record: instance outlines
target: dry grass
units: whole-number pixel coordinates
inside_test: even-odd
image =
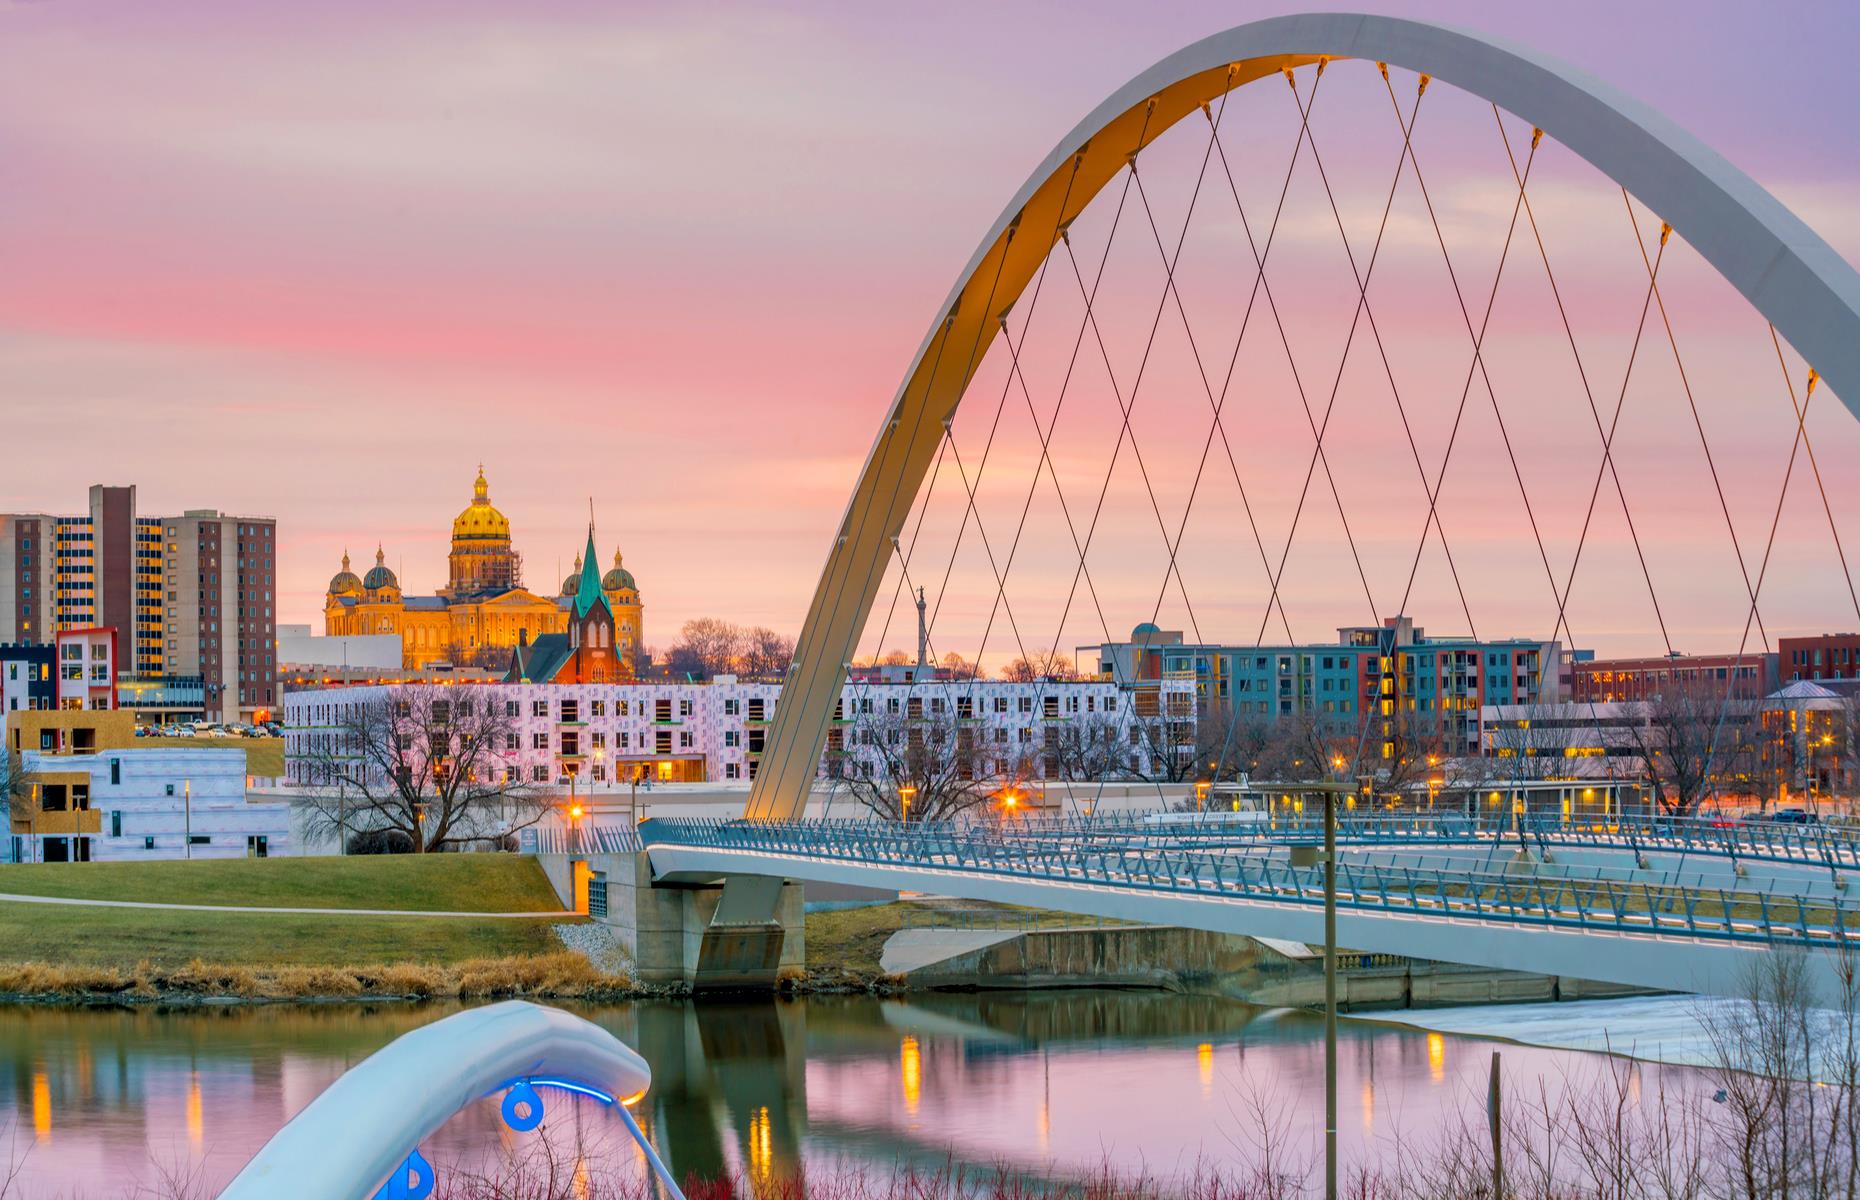
[[[608,998],[634,994],[636,990],[629,976],[604,974],[579,953],[565,950],[550,954],[474,959],[444,966],[415,963],[260,967],[191,961],[175,967],[143,961],[129,968],[66,966],[37,962],[0,964],[0,996],[85,1001],[116,1000],[124,1002],[218,998],[249,1000],[487,998]]]

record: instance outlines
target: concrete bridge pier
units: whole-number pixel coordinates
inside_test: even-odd
[[[802,886],[775,877],[751,875],[655,879],[646,853],[538,854],[537,858],[565,906],[590,915],[609,932],[630,960],[630,974],[643,984],[688,986],[694,990],[772,990],[785,977],[797,977],[804,971],[805,953]]]

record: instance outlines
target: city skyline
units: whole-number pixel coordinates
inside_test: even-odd
[[[96,412],[113,434],[94,440],[92,479],[138,484],[151,509],[180,510],[205,500],[277,517],[282,533],[278,619],[312,625],[343,549],[364,559],[377,537],[412,585],[443,577],[443,517],[470,465],[483,458],[527,553],[532,587],[570,565],[592,491],[604,532],[646,574],[660,647],[687,617],[709,615],[796,631],[848,485],[937,298],[1004,198],[1081,110],[1179,43],[1260,14],[1200,4],[1141,21],[1110,6],[1054,14],[1015,9],[979,50],[936,21],[905,25],[828,5],[694,22],[667,8],[595,12],[567,2],[525,10],[330,7],[289,15],[204,6],[154,22],[128,5],[10,5],[1,58],[33,124],[0,120],[0,138],[31,185],[0,201],[0,243],[13,267],[0,285],[0,387],[22,400],[19,435],[41,437],[71,404]],[[1751,172],[1851,259],[1860,247],[1850,166],[1817,151],[1860,110],[1860,87],[1836,66],[1847,14],[1812,10],[1787,35],[1735,6],[1677,26],[1666,13],[1592,6],[1567,31],[1462,3],[1414,9],[1541,46],[1645,99]],[[1593,598],[1576,643],[1614,654],[1658,649],[1642,610]],[[1784,47],[1800,70],[1788,89],[1728,88],[1698,66]],[[50,508],[73,489],[51,456],[18,465],[0,488],[0,508]],[[705,73],[738,37],[769,49],[696,100],[661,113],[653,98]],[[345,86],[369,62],[356,36],[407,64],[357,98]],[[995,60],[1036,37],[1051,45],[1053,65],[1006,73]],[[1844,628],[1842,608],[1829,602],[1779,623],[1779,633]],[[1712,636],[1675,636],[1692,653],[1735,648],[1735,620],[1719,620]],[[1444,629],[1453,615],[1411,603],[1412,616]],[[1860,439],[1832,425],[1828,458]],[[1235,616],[1221,636],[1250,637],[1254,618]],[[1542,635],[1534,616],[1503,632]],[[1737,519],[1765,504],[1754,488]]]

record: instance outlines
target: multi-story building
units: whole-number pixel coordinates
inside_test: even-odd
[[[1759,700],[1776,688],[1778,654],[1757,652],[1740,655],[1672,655],[1652,658],[1590,659],[1573,663],[1569,672],[1570,686],[1564,698],[1577,703],[1607,703],[1651,700],[1673,686],[1707,688],[1714,694],[1727,693],[1736,700]]]
[[[73,710],[9,713],[6,719],[5,768],[11,794],[9,838],[3,858],[12,862],[62,862],[265,856],[289,852],[292,819],[287,802],[247,803],[246,754],[239,748],[140,748],[135,738],[133,713]]]
[[[737,681],[727,676],[708,684],[500,684],[460,686],[458,695],[502,706],[511,724],[499,768],[512,783],[567,785],[570,775],[598,790],[646,779],[662,783],[752,780],[759,764],[782,685]],[[1135,695],[1111,682],[1009,682],[969,680],[903,684],[848,682],[843,689],[821,764],[822,775],[872,772],[887,739],[948,736],[952,747],[968,741],[975,761],[1003,773],[1050,780],[1066,774],[1065,732],[1088,728],[1100,737],[1115,734],[1119,758],[1111,769],[1141,777],[1160,773],[1159,756],[1192,752],[1192,737],[1150,735],[1157,726],[1192,727],[1195,716],[1193,684],[1173,679],[1147,695]],[[319,763],[338,750],[348,725],[344,711],[393,697],[393,687],[350,687],[287,693],[285,700],[286,776],[293,785],[318,785]]]
[[[53,676],[54,648],[49,645],[26,643],[0,643],[0,713],[23,711],[49,710],[56,706],[57,683]]]
[[[1783,680],[1823,680],[1860,678],[1860,632],[1799,637],[1781,637],[1777,642],[1780,674]]]
[[[1761,715],[1765,753],[1778,803],[1843,795],[1851,797],[1860,783],[1860,684],[1847,680],[1827,679],[1824,684],[1806,680],[1792,681],[1764,699]]]
[[[279,702],[275,652],[276,531],[273,519],[234,516],[203,508],[165,517],[138,515],[135,487],[91,486],[88,511],[82,515],[0,514],[0,636],[17,642],[49,644],[59,631],[108,626],[117,628],[120,679],[184,692],[198,685],[204,717],[225,721],[265,719]]]
[[[1557,698],[1561,667],[1559,642],[1522,639],[1481,640],[1463,636],[1431,637],[1403,615],[1374,626],[1339,628],[1337,643],[1250,646],[1187,643],[1180,631],[1164,631],[1149,623],[1137,626],[1128,642],[1080,648],[1080,665],[1095,663],[1098,678],[1141,689],[1166,680],[1192,680],[1198,704],[1210,711],[1270,719],[1306,714],[1353,728],[1375,721],[1385,755],[1394,754],[1400,725],[1429,728],[1438,734],[1440,753],[1478,753],[1479,710],[1486,704],[1538,703]]]
[[[60,630],[55,636],[57,708],[108,711],[118,707],[116,662],[118,657],[117,629],[109,627]]]

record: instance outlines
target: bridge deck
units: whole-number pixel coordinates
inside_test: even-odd
[[[1684,990],[1736,993],[1744,988],[1757,955],[1782,948],[1805,952],[1829,984],[1860,919],[1839,893],[1780,895],[1775,890],[1681,887],[1468,867],[1427,869],[1340,860],[1337,880],[1340,940],[1355,949]],[[1132,846],[1102,837],[1078,840],[938,827],[905,829],[875,822],[746,822],[652,820],[639,833],[659,877],[754,874],[935,892],[1138,920],[1309,942],[1321,939],[1322,869],[1296,867],[1257,846]]]

